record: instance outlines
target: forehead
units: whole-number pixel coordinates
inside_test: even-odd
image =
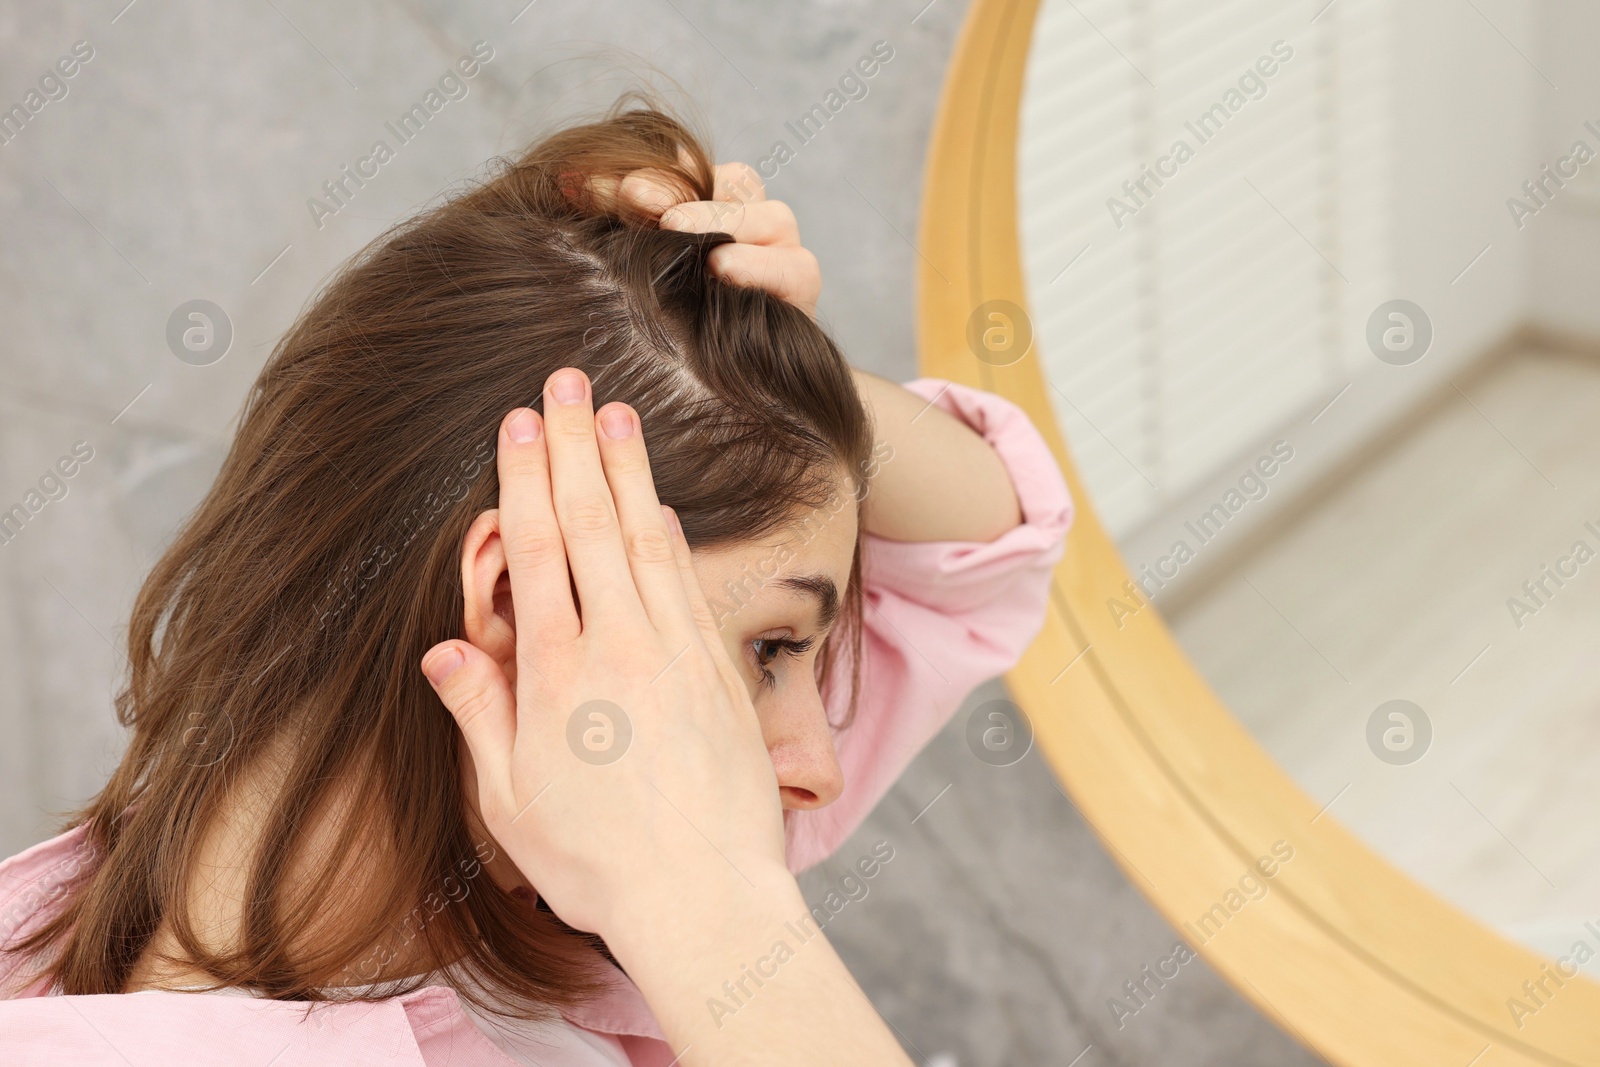
[[[783,579],[829,578],[841,598],[847,589],[858,532],[857,505],[853,493],[838,494],[830,505],[798,514],[794,521],[757,539],[693,551],[694,567],[709,600],[722,596],[730,587],[739,590],[740,600],[759,601],[775,608],[787,605],[811,607],[817,599]]]

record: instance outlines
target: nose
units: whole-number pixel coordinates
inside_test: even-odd
[[[806,686],[806,692],[769,702],[758,710],[765,742],[776,773],[783,809],[788,810],[811,810],[824,807],[838,799],[844,787],[844,781],[822,700],[814,687]]]

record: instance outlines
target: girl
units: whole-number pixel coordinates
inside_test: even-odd
[[[601,1064],[906,1062],[813,921],[792,876],[836,850],[976,683],[1011,667],[1038,629],[1072,507],[1046,446],[1018,409],[989,394],[926,379],[902,388],[853,370],[811,315],[821,281],[786,206],[768,199],[749,167],[717,167],[681,122],[627,97],[604,118],[552,134],[466,193],[392,229],[346,266],[289,331],[261,372],[216,485],[141,587],[129,629],[130,676],[116,703],[130,746],[106,787],[58,836],[0,865],[0,1050],[6,1062]]]

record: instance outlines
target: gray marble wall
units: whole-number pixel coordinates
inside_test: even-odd
[[[893,377],[913,375],[912,286],[921,164],[945,65],[965,10],[960,0],[717,5],[707,0],[524,0],[205,3],[108,0],[0,7],[0,108],[31,104],[37,113],[0,135],[0,508],[36,511],[0,549],[0,784],[0,856],[45,837],[57,815],[91,796],[115,761],[122,741],[110,711],[127,614],[144,571],[213,478],[245,392],[276,341],[322,278],[384,228],[559,117],[608,102],[620,70],[655,68],[703,108],[721,158],[761,161],[780,138],[797,147],[783,123],[815,104],[877,40],[895,55],[832,123],[779,169],[768,188],[793,205],[826,273],[821,311],[857,364]],[[923,1061],[940,1064],[1295,1063],[1306,1059],[1197,962],[1120,1031],[1104,1002],[1174,939],[1112,865],[1035,755],[1003,771],[980,763],[947,731],[840,855],[847,860],[886,838],[897,858],[830,931],[877,1004]],[[335,213],[307,205],[480,40],[494,51],[479,73]],[[166,336],[175,308],[202,299],[223,309],[234,332],[226,354],[176,358]],[[839,871],[826,867],[807,877],[808,892],[822,894]],[[946,783],[938,805],[911,821]]]

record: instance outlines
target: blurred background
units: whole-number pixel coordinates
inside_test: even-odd
[[[1600,77],[1588,55],[1600,15],[1574,0],[1312,0],[1306,3],[1044,0],[1026,73],[1017,191],[1033,324],[1054,407],[1094,499],[1141,583],[1225,701],[1304,788],[1390,860],[1478,918],[1540,950],[1564,952],[1582,919],[1600,919],[1600,844],[1596,844],[1600,572],[1575,545],[1600,553],[1599,305]],[[564,117],[605,105],[647,62],[705,114],[719,158],[755,163],[823,263],[821,315],[856,364],[900,381],[916,375],[913,293],[921,170],[946,67],[966,10],[961,0],[712,4],[709,0],[439,2],[254,0],[235,5],[115,0],[0,9],[0,380],[0,510],[26,513],[0,532],[0,856],[28,847],[101,786],[123,743],[111,711],[127,614],[144,573],[215,475],[245,393],[271,348],[327,274],[379,233]],[[1195,960],[1130,1018],[1111,1003],[1177,942],[1095,839],[1036,752],[1005,768],[973,758],[958,714],[857,836],[803,883],[816,901],[881,840],[896,856],[828,932],[917,1062],[933,1065],[1315,1063]],[[194,352],[181,339],[195,308],[220,328]],[[447,69],[472,54],[479,73],[441,90]],[[846,101],[823,122],[803,119],[836,90]],[[425,122],[393,130],[433,90]],[[869,55],[874,76],[841,83]],[[968,706],[1004,695],[991,683]]]

